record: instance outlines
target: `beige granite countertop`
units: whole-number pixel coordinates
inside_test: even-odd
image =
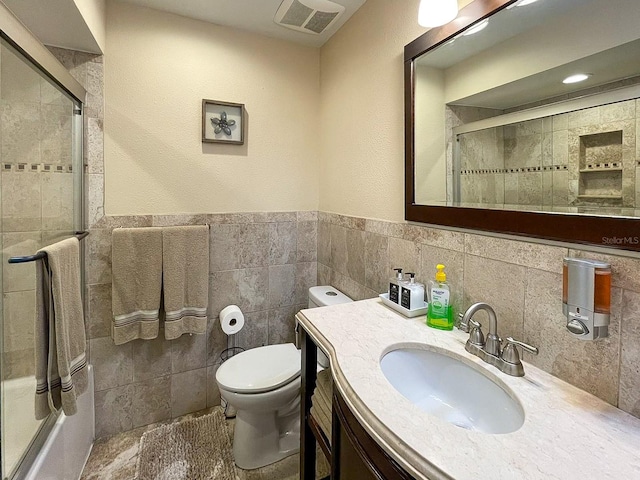
[[[299,321],[315,342],[330,358],[334,380],[354,414],[373,438],[408,471],[417,478],[444,479],[516,478],[521,479],[640,479],[640,420],[575,387],[525,362],[525,377],[510,377],[463,350],[468,335],[460,331],[444,332],[427,327],[422,316],[415,319],[407,318],[384,306],[378,298],[333,306],[304,310],[298,315]],[[422,411],[397,391],[385,378],[379,364],[382,356],[396,346],[422,344],[453,352],[466,363],[480,369],[518,399],[526,413],[523,426],[513,433],[496,435],[467,430],[448,423]]]

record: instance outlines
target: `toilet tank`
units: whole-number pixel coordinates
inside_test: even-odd
[[[345,303],[354,302],[351,298],[331,286],[316,286],[309,289],[309,302],[308,307],[311,308],[321,307]],[[323,352],[319,350],[318,353],[318,364],[320,368],[327,368],[329,365],[329,360]],[[296,345],[299,345],[298,338],[298,326],[296,321]]]
[[[353,300],[336,289],[331,286],[317,286],[309,288],[309,302],[308,307],[313,308],[352,302]]]

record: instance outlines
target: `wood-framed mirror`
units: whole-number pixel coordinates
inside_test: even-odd
[[[475,0],[460,11],[457,18],[444,26],[432,29],[404,47],[405,125],[405,219],[409,221],[635,251],[640,251],[640,99],[640,31],[632,26],[640,16],[640,2],[632,0]],[[584,83],[561,83],[567,77],[578,72],[587,74]]]

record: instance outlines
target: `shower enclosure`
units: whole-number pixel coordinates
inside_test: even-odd
[[[32,255],[41,247],[69,236],[76,230],[82,230],[82,103],[46,67],[48,62],[58,68],[41,45],[18,43],[29,39],[13,24],[7,25],[3,14],[0,47],[0,244],[2,250],[0,326],[0,392],[1,462],[2,478],[19,478],[30,465],[55,422],[57,414],[39,422],[34,416],[35,368],[34,356],[35,280],[35,262],[11,264],[7,261],[11,256]]]

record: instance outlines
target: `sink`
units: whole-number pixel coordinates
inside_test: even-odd
[[[426,412],[461,428],[493,434],[503,434],[517,431],[524,423],[524,412],[522,406],[500,386],[482,373],[453,357],[430,350],[419,348],[400,348],[391,351],[383,356],[380,362],[382,372],[395,389],[419,408]]]

